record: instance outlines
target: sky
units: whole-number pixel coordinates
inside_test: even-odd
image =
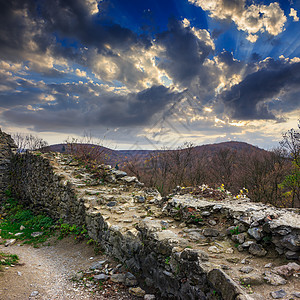
[[[267,149],[277,147],[283,132],[297,127],[300,111],[300,0],[268,1],[228,0],[14,0],[0,0],[0,126],[2,130],[11,133],[33,133],[44,139],[50,144],[60,143],[71,138],[79,138],[87,134],[106,146],[116,149],[160,149],[164,147],[174,148],[187,142],[197,145],[227,141],[242,141]]]

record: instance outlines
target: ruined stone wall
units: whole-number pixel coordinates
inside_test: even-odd
[[[9,135],[1,131],[1,128],[0,131],[0,201],[8,187],[9,183],[9,169],[11,161],[13,154],[16,150],[16,147],[13,140],[12,139]]]
[[[135,177],[130,177],[124,172],[102,165],[98,167],[103,177],[96,176],[71,157],[58,154],[27,153],[14,155],[6,165],[10,163],[10,185],[14,194],[37,212],[44,211],[54,218],[61,219],[72,224],[86,225],[89,236],[100,243],[109,254],[117,258],[137,274],[144,278],[147,285],[159,289],[162,296],[171,299],[223,299],[227,300],[242,299],[270,299],[270,293],[275,286],[283,284],[287,293],[295,291],[297,284],[296,279],[286,280],[268,269],[272,263],[279,265],[282,261],[280,254],[284,254],[287,259],[299,260],[299,228],[299,211],[283,210],[261,204],[255,204],[246,199],[241,200],[225,199],[221,201],[206,199],[190,194],[181,195],[175,194],[164,202],[157,191],[145,188]],[[249,284],[253,285],[254,295],[248,295]],[[12,154],[6,149],[4,157]],[[240,278],[247,286],[241,285]]]
[[[53,166],[50,165],[51,154],[45,154],[42,156],[38,153],[34,154],[29,152],[15,155],[11,158],[10,171],[10,185],[14,196],[28,206],[37,213],[43,212],[49,215],[56,220],[61,219],[72,224],[83,225],[85,222],[85,213],[83,199],[78,199],[69,181],[63,179],[63,177],[58,174],[53,172]]]

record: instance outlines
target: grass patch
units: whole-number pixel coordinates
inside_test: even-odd
[[[8,266],[12,266],[10,265],[18,263],[19,259],[17,255],[13,254],[8,254],[1,252],[0,253],[0,265],[3,266],[3,265]]]
[[[0,223],[1,235],[2,239],[15,239],[20,240],[25,242],[23,243],[33,244],[36,248],[41,243],[45,242],[53,233],[54,226],[54,221],[49,217],[41,214],[35,215],[29,210],[22,207],[16,200],[12,198],[8,198],[6,201],[2,202],[2,214],[5,214],[5,218],[1,217]],[[35,232],[41,232],[44,234],[34,237],[30,235]]]

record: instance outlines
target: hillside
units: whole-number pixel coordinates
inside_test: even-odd
[[[125,163],[134,159],[136,161],[143,161],[147,159],[151,155],[155,155],[163,150],[113,150],[109,148],[101,146],[89,144],[76,144],[78,148],[88,147],[89,151],[98,152],[100,156],[104,159],[105,163],[113,165],[117,164],[117,163],[121,165]],[[225,149],[237,151],[237,152],[241,151],[251,153],[255,152],[258,153],[265,153],[269,152],[265,150],[244,142],[231,141],[225,142],[195,146],[194,149],[196,153],[202,156],[206,156],[207,160],[221,150],[225,150]],[[55,144],[47,147],[48,151],[60,152],[61,153],[65,152],[68,153],[68,148],[67,144]],[[168,152],[175,151],[179,150],[168,150]],[[184,148],[179,151],[185,151]]]

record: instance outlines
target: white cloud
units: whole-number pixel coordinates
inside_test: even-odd
[[[299,17],[297,15],[297,11],[295,9],[291,8],[289,16],[292,17],[293,17],[293,21],[296,22],[300,21],[299,20]]]
[[[200,7],[204,10],[210,12],[210,17],[225,20],[225,19],[233,21],[237,26],[238,30],[245,31],[248,35],[247,39],[251,42],[255,42],[258,38],[257,34],[260,32],[267,32],[272,35],[276,36],[284,30],[284,25],[287,19],[282,10],[277,2],[271,3],[268,5],[261,5],[253,4],[247,7],[245,0],[230,1],[224,0],[189,0],[190,3]]]
[[[86,77],[87,73],[86,75],[86,72],[81,70],[77,68],[75,71],[75,74],[80,77]]]

